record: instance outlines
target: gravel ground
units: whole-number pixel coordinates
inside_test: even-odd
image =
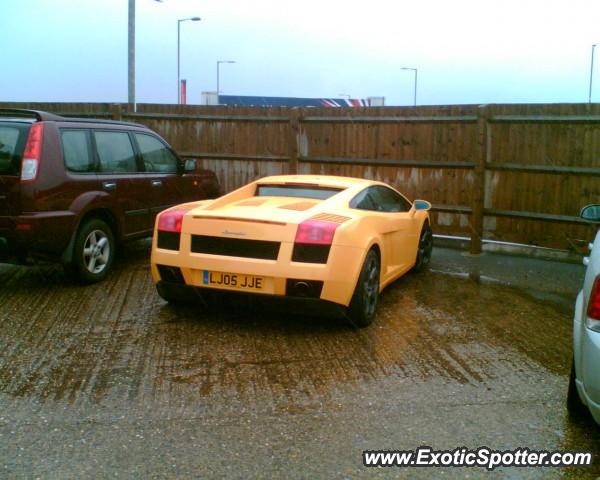
[[[421,274],[408,275],[385,290],[374,325],[357,331],[341,319],[310,317],[290,308],[276,309],[232,297],[220,305],[171,307],[157,296],[149,275],[149,242],[143,241],[127,246],[112,276],[102,284],[84,287],[69,284],[59,268],[0,266],[0,476],[11,478],[176,478],[426,478],[435,477],[556,478],[596,478],[600,473],[600,462],[588,469],[500,468],[491,474],[480,468],[367,468],[362,465],[362,450],[409,450],[425,444],[437,449],[486,446],[496,449],[588,450],[600,457],[600,430],[590,421],[574,421],[566,414],[565,400],[571,354],[571,319],[575,296],[582,282],[583,266],[489,254],[473,258],[454,250],[436,248],[430,270]]]

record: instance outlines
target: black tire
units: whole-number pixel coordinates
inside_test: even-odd
[[[413,271],[418,272],[422,271],[427,267],[430,262],[432,252],[433,244],[433,236],[431,228],[428,222],[426,222],[423,227],[420,236],[417,252],[417,256],[415,266],[413,267]]]
[[[370,250],[366,257],[353,294],[350,305],[347,309],[347,316],[350,322],[357,327],[363,328],[371,324],[374,318],[379,298],[380,272],[380,260],[375,250]]]
[[[575,378],[575,369],[574,360],[573,360],[570,373],[568,389],[567,396],[567,409],[571,417],[578,419],[587,416],[588,412],[586,405],[582,402],[576,387]]]
[[[80,283],[89,284],[98,282],[106,278],[112,266],[116,250],[114,235],[111,228],[102,219],[94,218],[86,221],[82,224],[76,234],[73,250],[73,256],[70,264],[66,265],[65,269],[70,276]]]

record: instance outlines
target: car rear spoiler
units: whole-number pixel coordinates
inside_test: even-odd
[[[0,108],[0,117],[11,117],[30,118],[34,118],[38,121],[55,120],[64,120],[64,117],[54,114],[43,111],[34,110],[26,109],[12,109]]]

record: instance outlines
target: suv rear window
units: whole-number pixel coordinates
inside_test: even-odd
[[[28,130],[28,126],[12,125],[0,125],[0,175],[20,175],[20,169],[21,157],[24,147]]]
[[[310,185],[287,185],[258,185],[255,196],[293,197],[300,198],[306,198],[323,200],[327,199],[343,190],[338,188],[314,186]]]

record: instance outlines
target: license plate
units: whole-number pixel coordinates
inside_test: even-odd
[[[240,274],[222,272],[206,271],[202,271],[202,285],[207,287],[258,292],[262,291],[265,287],[265,278],[259,276]]]

